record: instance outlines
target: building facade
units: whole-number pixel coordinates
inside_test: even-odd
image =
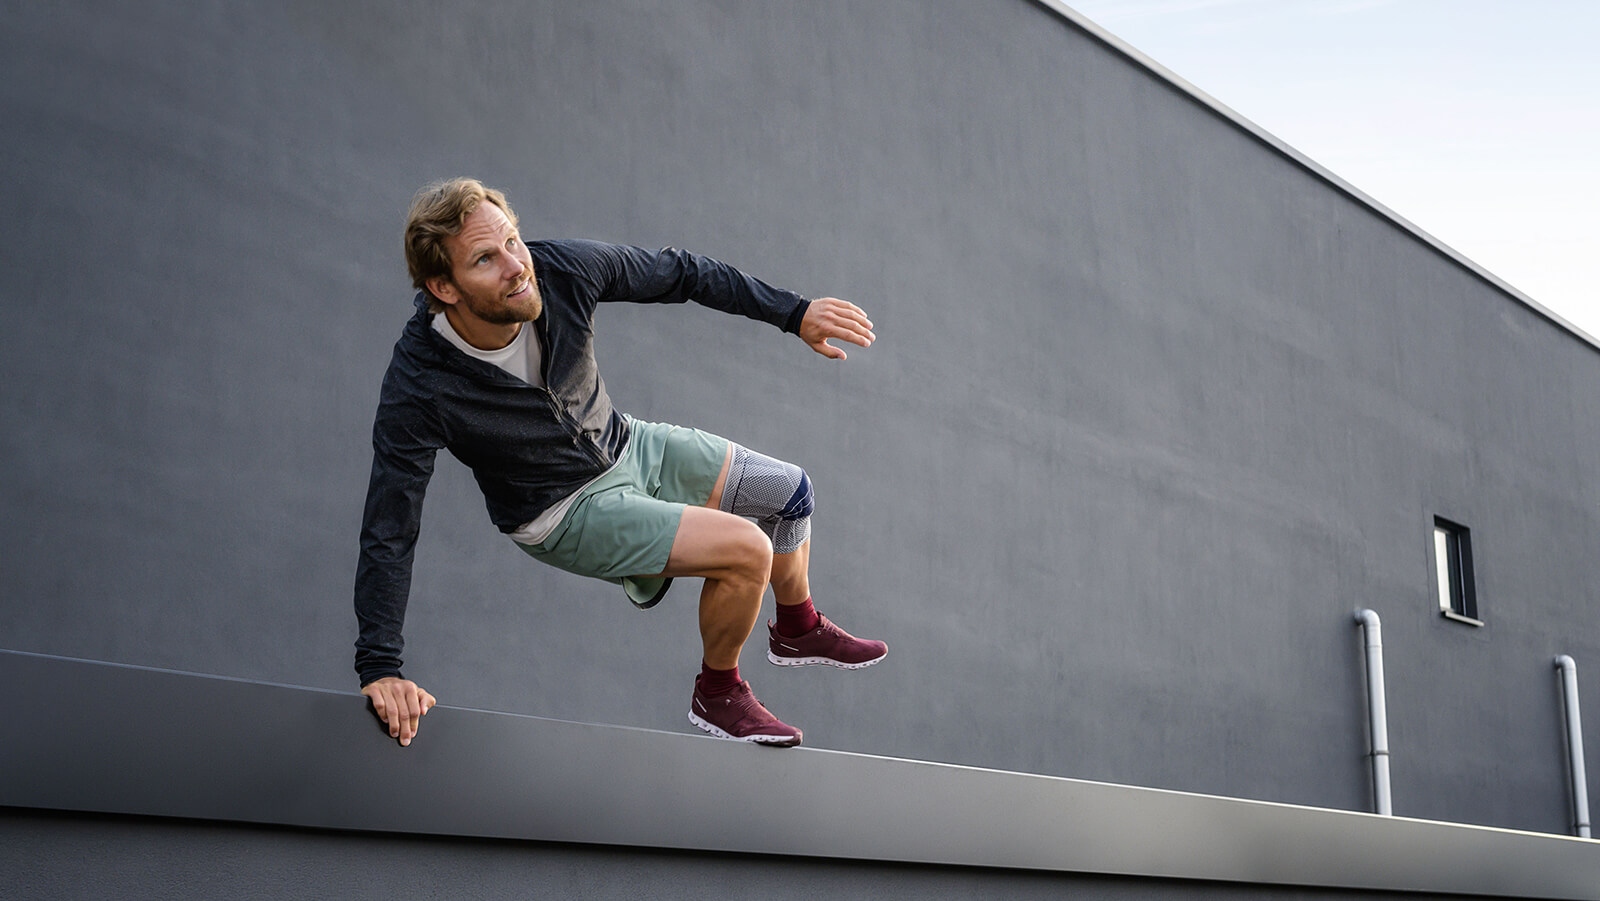
[[[636,417],[690,423],[806,466],[818,490],[813,583],[818,608],[893,647],[885,664],[859,673],[746,670],[762,699],[824,749],[1344,811],[1374,809],[1359,609],[1383,617],[1393,812],[1408,817],[1562,836],[1575,826],[1555,657],[1569,654],[1585,687],[1600,663],[1594,618],[1600,512],[1600,347],[1517,292],[1056,4],[1007,0],[504,4],[185,2],[153,9],[80,2],[6,17],[7,328],[0,331],[5,464],[0,649],[352,692],[350,591],[379,378],[411,305],[398,236],[411,192],[436,177],[470,174],[507,191],[527,237],[583,237],[700,251],[803,294],[856,300],[875,320],[879,343],[836,365],[771,329],[697,308],[603,308],[597,319],[599,358],[614,401]],[[469,472],[443,455],[427,503],[407,625],[407,672],[449,706],[681,732],[698,648],[689,586],[641,616],[612,588],[532,564],[489,524]],[[294,857],[330,875],[352,857],[423,846],[459,875],[481,865],[514,883],[518,850],[460,839],[329,836],[178,819],[145,823],[7,806],[12,831],[68,860],[82,843],[198,860],[215,841],[248,858]],[[1041,893],[1066,876],[852,864],[841,873],[792,860],[541,845],[550,880],[637,859],[670,884],[702,864],[739,879],[771,870],[816,887],[855,875],[954,895],[986,877]],[[1079,878],[1107,896],[1207,894],[1206,885]]]

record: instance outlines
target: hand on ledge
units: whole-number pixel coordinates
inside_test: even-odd
[[[415,683],[411,681],[392,676],[375,680],[362,688],[361,693],[369,699],[374,714],[387,725],[391,737],[397,738],[401,746],[408,746],[418,730],[420,718],[437,703],[434,697]]]

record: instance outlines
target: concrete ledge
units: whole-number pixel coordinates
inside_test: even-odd
[[[430,713],[422,740],[402,750],[376,725],[360,695],[0,650],[0,681],[10,701],[0,729],[0,805],[347,829],[1208,880],[1261,884],[1571,899],[1600,897],[1600,843],[1582,839],[1267,803],[814,749],[773,750],[685,734],[563,721],[443,706]]]

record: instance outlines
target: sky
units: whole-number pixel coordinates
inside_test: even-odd
[[[1580,329],[1600,340],[1600,0],[1065,0],[1071,8]]]

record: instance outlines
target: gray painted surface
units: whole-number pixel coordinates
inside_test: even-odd
[[[602,898],[700,901],[709,896],[743,897],[755,894],[774,901],[814,901],[819,898],[881,901],[984,898],[1187,901],[1191,899],[1247,899],[1251,901],[1323,901],[1348,896],[1331,890],[1247,886],[1050,873],[836,861],[822,867],[808,860],[751,855],[724,855],[570,845],[310,831],[162,819],[62,815],[0,807],[0,868],[27,881],[24,895],[14,883],[0,885],[0,899],[170,899],[176,897],[217,897],[229,889],[242,898],[390,899],[397,898]],[[1424,901],[1445,896],[1425,894],[1364,893],[1361,898]]]
[[[409,193],[429,178],[468,172],[507,189],[528,233],[692,247],[798,291],[856,299],[877,322],[880,343],[834,365],[774,331],[699,309],[604,309],[598,324],[602,370],[618,406],[638,416],[691,423],[807,466],[820,491],[813,584],[823,612],[895,647],[886,664],[861,672],[774,672],[746,658],[758,694],[820,747],[1351,810],[1370,807],[1356,608],[1383,616],[1397,814],[1557,833],[1569,825],[1559,702],[1548,660],[1565,652],[1594,674],[1595,537],[1600,536],[1600,354],[1591,346],[1044,8],[1017,0],[495,4],[62,4],[7,10],[0,33],[0,165],[7,174],[5,328],[0,330],[0,647],[349,690],[350,592],[378,378],[410,305],[397,238]],[[466,470],[444,461],[430,493],[408,627],[407,671],[451,705],[679,731],[697,658],[691,585],[639,615],[611,588],[533,565],[491,528]],[[1443,622],[1432,603],[1428,529],[1434,514],[1472,527],[1484,629]]]
[[[365,716],[361,696],[0,651],[0,684],[32,686],[9,706],[0,731],[0,805],[363,830],[812,857],[1062,872],[1352,890],[1424,891],[1520,898],[1595,898],[1600,884],[1600,843],[1581,839],[1240,800],[806,748],[784,751],[676,733],[569,722],[440,706],[428,713],[429,737],[403,750]],[[138,707],[159,712],[118,726],[114,743],[101,740],[105,724]],[[75,698],[78,716],[59,714]]]

